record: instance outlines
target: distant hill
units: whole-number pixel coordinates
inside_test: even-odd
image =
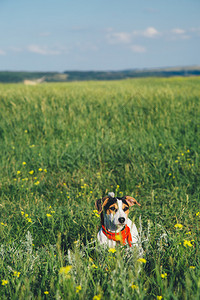
[[[75,81],[98,80],[118,80],[130,78],[149,77],[161,77],[184,76],[200,76],[200,66],[196,66],[192,67],[163,68],[147,69],[134,69],[118,71],[66,71],[62,73],[56,72],[22,72],[0,71],[0,83],[16,83],[32,81],[36,83],[43,82],[60,82]]]

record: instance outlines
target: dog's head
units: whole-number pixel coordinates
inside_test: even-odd
[[[121,198],[117,197],[114,196],[114,193],[110,193],[105,197],[96,201],[96,207],[98,211],[99,214],[101,214],[101,218],[103,223],[109,228],[114,230],[118,228],[127,224],[128,216],[130,207],[136,204],[140,206],[140,204],[134,198],[130,196],[126,196]]]

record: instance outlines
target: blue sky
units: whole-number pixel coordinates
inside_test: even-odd
[[[124,69],[200,65],[200,0],[90,0],[0,0],[0,70],[51,71],[80,70],[120,70]]]

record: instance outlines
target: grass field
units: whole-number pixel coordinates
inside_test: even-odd
[[[200,143],[200,78],[150,79],[152,78],[107,82],[95,82],[43,84],[37,86],[11,85],[0,85],[0,215],[0,299],[187,299],[200,299],[200,253],[199,249],[200,199],[200,165],[199,161]],[[112,190],[119,196],[132,194],[141,204],[141,208],[135,206],[129,215],[141,232],[141,239],[144,252],[144,260],[138,261],[131,258],[127,258],[123,248],[118,248],[116,252],[107,250],[103,254],[95,249],[95,242],[97,232],[100,227],[100,220],[95,210],[95,200],[105,195]]]

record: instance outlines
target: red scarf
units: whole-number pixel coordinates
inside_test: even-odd
[[[103,232],[109,239],[120,242],[124,245],[126,244],[126,239],[130,247],[132,246],[131,241],[132,243],[132,237],[130,231],[130,229],[126,224],[123,230],[117,233],[114,233],[107,230],[106,229],[103,224],[102,226],[102,230]]]

